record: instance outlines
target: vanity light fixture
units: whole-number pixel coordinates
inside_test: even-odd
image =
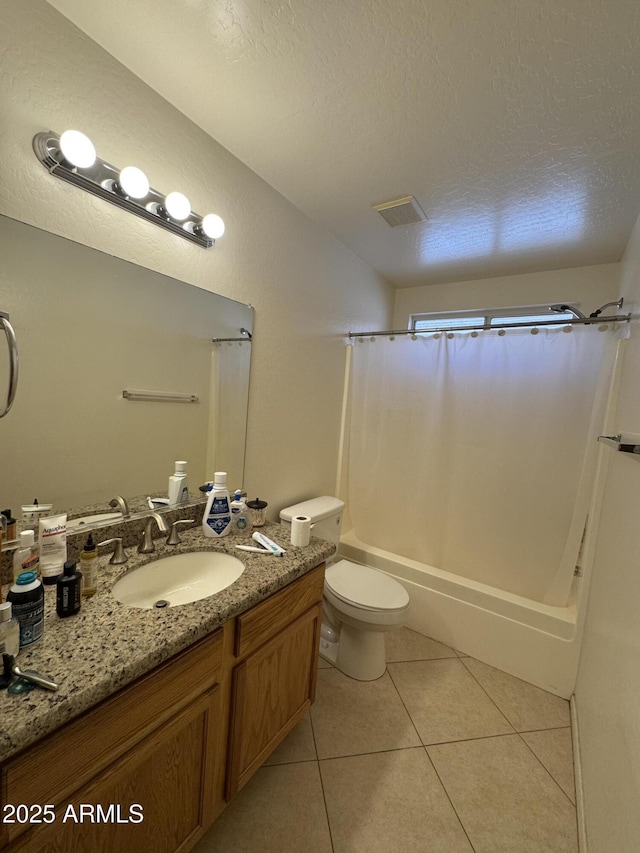
[[[191,206],[189,200],[183,193],[173,191],[169,193],[166,197],[164,206],[169,216],[178,221],[185,221],[191,212]]]
[[[60,150],[65,160],[73,166],[84,168],[89,168],[95,163],[97,155],[92,142],[85,134],[75,130],[66,130],[60,137]]]
[[[145,172],[134,166],[127,166],[121,170],[98,157],[94,145],[86,135],[76,130],[68,130],[59,135],[51,131],[39,132],[33,139],[34,153],[50,173],[195,243],[205,248],[210,247],[224,232],[224,222],[218,215],[210,213],[203,217],[192,211],[188,198],[180,192],[171,192],[166,196],[151,187]]]
[[[134,166],[128,166],[120,171],[117,183],[114,189],[118,189],[126,196],[136,199],[143,199],[148,195],[150,188],[149,180],[142,170]]]

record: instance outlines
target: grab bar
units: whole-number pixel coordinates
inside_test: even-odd
[[[9,350],[9,383],[6,403],[0,410],[0,418],[4,417],[10,410],[14,400],[18,383],[18,374],[19,358],[16,338],[14,330],[10,322],[10,318],[8,313],[0,311],[0,327],[4,332],[6,336]]]

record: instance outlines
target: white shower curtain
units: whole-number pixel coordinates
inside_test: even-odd
[[[614,352],[610,334],[600,333],[593,327],[572,327],[568,334],[561,329],[531,331],[485,332],[476,337],[459,333],[453,336],[364,340],[354,345],[349,452],[349,511],[357,537],[375,546],[537,601],[549,601],[548,595],[563,564],[570,580],[560,585],[565,600],[585,521],[595,452],[594,407],[602,413],[597,394],[606,352]]]

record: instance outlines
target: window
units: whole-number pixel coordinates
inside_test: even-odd
[[[469,329],[480,326],[493,326],[508,323],[522,323],[534,325],[541,322],[551,320],[571,320],[576,318],[571,312],[559,312],[551,311],[548,306],[542,306],[538,305],[507,308],[485,309],[479,311],[433,312],[411,315],[409,328],[418,331],[427,332],[442,329]]]

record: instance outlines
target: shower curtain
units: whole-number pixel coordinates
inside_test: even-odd
[[[611,334],[601,334],[594,326],[563,329],[518,330],[437,336],[361,339],[353,347],[348,480],[350,514],[357,537],[374,546],[534,600],[565,605],[586,518],[606,386],[616,346]],[[559,570],[565,579],[558,585]]]

